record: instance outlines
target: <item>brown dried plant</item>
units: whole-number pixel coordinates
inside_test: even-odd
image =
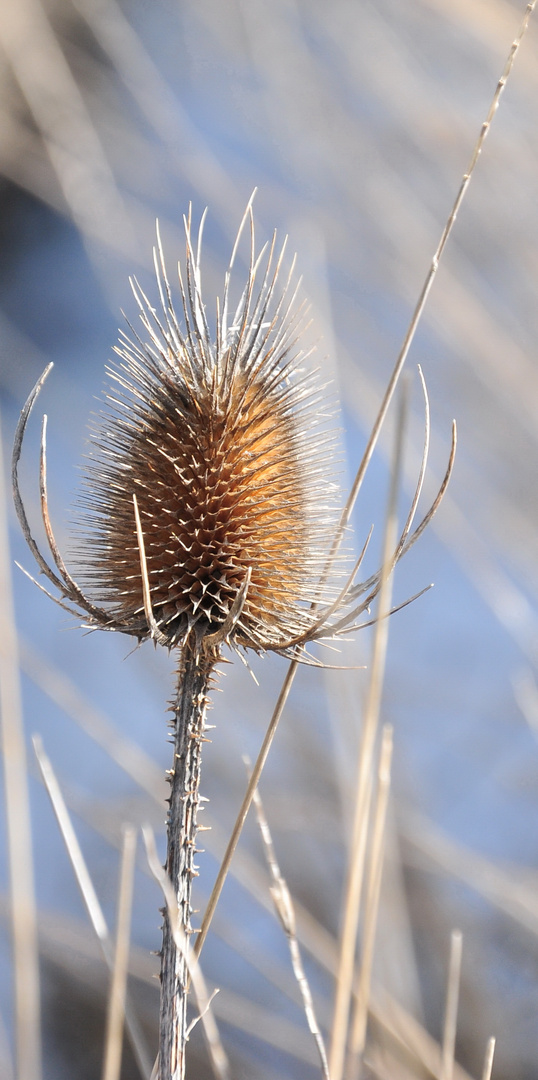
[[[236,652],[274,650],[295,662],[320,663],[304,649],[312,642],[334,639],[358,627],[386,577],[428,524],[446,489],[454,458],[454,443],[441,489],[422,522],[412,531],[425,471],[429,432],[427,400],[424,456],[407,520],[393,552],[383,568],[362,583],[356,580],[366,547],[350,573],[340,549],[350,504],[338,520],[335,512],[334,437],[326,416],[325,389],[301,345],[307,314],[294,279],[294,263],[280,286],[285,244],[277,255],[275,238],[256,255],[251,202],[242,220],[216,313],[215,336],[210,329],[202,296],[200,255],[203,219],[194,245],[190,217],[185,220],[186,248],[185,279],[178,270],[184,322],[175,312],[160,241],[154,256],[161,311],[155,309],[136,281],[132,283],[144,332],[122,335],[104,410],[94,427],[77,522],[76,562],[82,586],[70,575],[56,542],[49,518],[46,473],[46,417],[43,422],[40,479],[42,517],[53,566],[49,564],[32,535],[19,489],[18,466],[27,421],[50,367],[35,386],[20,416],[13,453],[14,500],[24,535],[41,571],[60,594],[54,599],[88,626],[130,634],[140,642],[148,639],[179,652],[177,691],[173,703],[174,757],[170,780],[166,871],[171,881],[185,941],[191,933],[191,883],[194,876],[201,759],[211,678],[225,644]],[[177,1080],[184,1076],[189,963],[172,930],[169,910],[165,910],[161,959],[160,1080]],[[232,273],[240,238],[248,221],[250,228],[250,260],[246,283],[232,317],[229,313]],[[207,933],[208,915],[197,948]]]

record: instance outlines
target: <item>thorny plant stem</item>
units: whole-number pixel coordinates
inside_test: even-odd
[[[217,1080],[230,1080],[229,1068],[216,1023],[210,1008],[211,1003],[218,990],[214,990],[209,997],[203,976],[199,965],[186,945],[187,939],[179,923],[179,913],[173,888],[169,878],[159,861],[153,831],[149,825],[144,825],[142,831],[150,870],[163,892],[172,933],[176,947],[186,959],[199,1013],[190,1023],[186,1033],[187,1039],[195,1025],[201,1020],[214,1073]],[[151,1074],[150,1080],[157,1080],[159,1065],[159,1055]]]
[[[216,657],[208,659],[194,653],[187,644],[182,654],[176,699],[173,705],[174,761],[168,777],[171,785],[167,826],[167,856],[165,868],[176,896],[181,928],[187,939],[192,932],[190,920],[192,879],[196,874],[195,857],[202,745],[204,736],[208,686]],[[187,1038],[187,1000],[189,977],[186,959],[174,941],[169,914],[165,908],[164,915],[161,963],[160,1046],[159,1080],[185,1080],[185,1046]]]

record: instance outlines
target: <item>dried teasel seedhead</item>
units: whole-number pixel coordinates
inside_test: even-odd
[[[283,250],[275,260],[275,241],[255,260],[253,247],[248,280],[236,311],[228,324],[229,272],[226,277],[223,300],[218,306],[216,340],[210,336],[201,293],[199,250],[195,257],[187,220],[186,287],[181,280],[184,326],[180,325],[173,306],[160,243],[155,259],[162,309],[158,314],[135,282],[133,286],[146,335],[124,336],[116,352],[121,362],[108,370],[115,388],[108,390],[105,411],[95,425],[81,504],[84,511],[82,541],[76,556],[81,582],[88,596],[107,610],[115,623],[129,626],[141,639],[154,633],[167,646],[183,646],[189,637],[200,646],[228,638],[233,645],[260,650],[285,650],[291,641],[304,638],[316,619],[311,608],[335,598],[327,587],[319,588],[335,523],[329,510],[336,488],[331,478],[333,439],[320,408],[323,392],[315,373],[304,369],[305,354],[299,342],[305,315],[290,275],[279,290]],[[141,547],[147,573],[145,598]]]
[[[335,532],[334,502],[337,490],[332,478],[334,439],[326,417],[325,394],[301,344],[306,314],[293,283],[293,267],[281,285],[283,250],[275,256],[275,240],[256,257],[250,203],[242,221],[225,281],[222,303],[217,302],[215,337],[210,333],[202,297],[200,272],[201,224],[195,253],[192,245],[190,219],[186,221],[186,283],[179,274],[184,326],[175,313],[160,244],[154,257],[161,307],[158,313],[135,281],[133,285],[145,334],[122,335],[103,412],[95,424],[77,525],[76,561],[84,589],[70,575],[55,540],[48,514],[44,417],[40,477],[41,509],[54,570],[32,536],[19,487],[18,468],[27,422],[50,367],[40,377],[22,411],[14,442],[12,472],[15,506],[26,539],[41,571],[60,594],[53,599],[74,615],[83,612],[86,625],[131,634],[141,641],[149,637],[169,648],[186,646],[214,662],[224,641],[236,649],[272,650],[311,663],[303,648],[311,641],[332,639],[366,623],[357,623],[379,592],[381,581],[422,533],[440,504],[449,480],[455,455],[455,431],[447,470],[438,494],[422,521],[411,532],[425,474],[429,437],[429,413],[425,385],[426,422],[423,458],[408,517],[389,564],[360,584],[355,579],[367,546],[338,592],[333,584],[342,572],[339,549],[349,509],[344,510]],[[250,221],[251,255],[245,287],[232,319],[228,314],[230,282],[238,244],[246,221]]]

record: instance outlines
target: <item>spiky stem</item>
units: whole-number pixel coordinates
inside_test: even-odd
[[[172,884],[177,901],[180,925],[187,942],[191,933],[191,884],[196,873],[195,858],[202,742],[205,725],[208,686],[215,659],[205,659],[186,647],[181,658],[176,698],[173,705],[174,749],[174,763],[169,775],[171,788],[167,826],[167,856],[165,868]],[[161,964],[160,1047],[159,1080],[184,1080],[185,1072],[186,1017],[189,974],[184,955],[177,947],[172,932],[169,915],[165,910],[164,915]]]

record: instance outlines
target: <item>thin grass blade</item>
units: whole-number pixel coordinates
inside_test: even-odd
[[[453,1080],[454,1072],[455,1048],[461,967],[462,945],[462,936],[460,931],[454,930],[451,936],[451,942],[448,981],[443,1036],[441,1070],[441,1080]]]
[[[33,740],[35,752],[43,779],[46,786],[77,882],[93,928],[99,941],[104,958],[109,970],[113,970],[114,962],[112,945],[106,921],[85,861],[60,788],[50,761],[43,748],[42,740],[38,736],[34,736]],[[141,1076],[146,1080],[151,1074],[152,1064],[140,1026],[131,1006],[127,1003],[125,1008],[126,1024],[132,1046]]]
[[[402,394],[396,432],[383,545],[383,566],[379,596],[378,619],[375,628],[371,672],[365,709],[357,770],[357,793],[354,810],[352,836],[344,901],[329,1068],[332,1080],[341,1080],[343,1073],[352,988],[361,895],[363,886],[365,854],[371,801],[373,756],[377,732],[388,638],[389,620],[382,617],[391,607],[392,576],[389,571],[397,533],[397,500],[401,474],[404,430],[407,408],[407,396]]]
[[[130,825],[125,825],[123,831],[123,838],[118,905],[116,942],[108,1008],[102,1080],[119,1080],[121,1068],[125,1009],[129,954],[132,903],[136,849],[136,829]]]
[[[0,703],[6,808],[14,963],[14,992],[15,1004],[17,1080],[41,1080],[40,990],[37,915],[34,886],[30,809],[16,631],[11,588],[9,545],[1,435],[0,430]]]

